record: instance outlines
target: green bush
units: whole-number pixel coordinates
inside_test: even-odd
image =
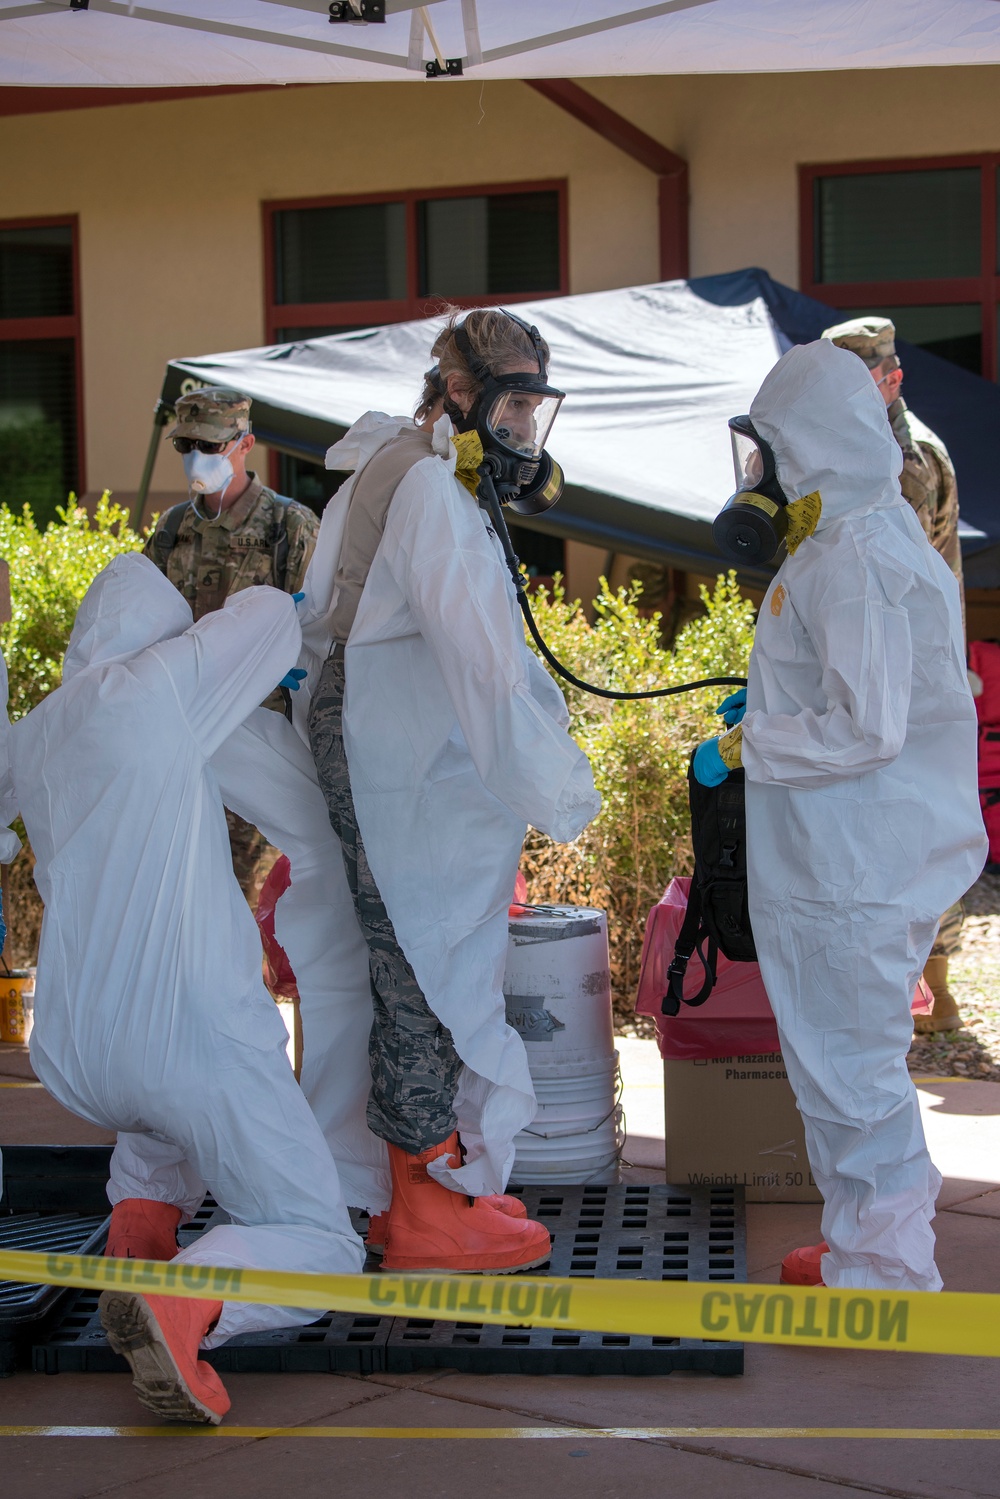
[[[130,528],[128,511],[112,502],[108,493],[103,494],[92,517],[71,497],[65,509],[58,508],[58,519],[40,529],[28,504],[19,515],[0,504],[0,557],[8,561],[11,576],[12,622],[0,626],[0,639],[9,674],[9,715],[17,720],[60,683],[63,656],[79,603],[95,575],[117,554],[141,549],[144,538]]]
[[[632,1013],[646,916],[672,876],[691,871],[687,767],[692,747],[721,729],[715,709],[730,689],[719,688],[638,702],[614,702],[588,695],[560,680],[570,712],[571,732],[589,758],[603,803],[601,813],[573,846],[559,846],[530,829],[522,862],[532,900],[593,905],[608,911],[613,993],[620,1018]],[[754,605],[740,595],[734,573],[719,577],[713,591],[701,590],[706,613],[682,628],[671,650],[660,645],[659,616],[642,617],[638,609],[641,585],[611,592],[603,579],[592,627],[576,602],[567,602],[559,580],[551,596],[542,590],[533,596],[533,610],[542,634],[558,658],[582,679],[625,692],[672,685],[713,676],[745,676],[753,637]]]
[[[29,505],[47,520],[57,512],[58,500],[67,492],[64,483],[64,441],[61,424],[40,416],[23,416],[19,419],[0,422],[0,470],[6,491],[17,495],[22,504]]]

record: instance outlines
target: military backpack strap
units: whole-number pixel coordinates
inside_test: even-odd
[[[287,522],[288,512],[291,501],[279,496],[274,495],[275,512],[270,535],[271,544],[272,576],[273,586],[284,591],[286,586],[289,551],[289,540]]]
[[[675,944],[674,956],[668,969],[667,991],[662,998],[661,1011],[664,1015],[675,1016],[679,1013],[682,1002],[692,1008],[701,1005],[708,999],[714,989],[717,977],[718,946],[702,924],[703,910],[701,892],[695,875],[691,881],[688,903],[683,923]],[[696,950],[705,974],[704,983],[696,996],[688,999],[684,993],[684,984],[688,963]]]
[[[170,508],[154,531],[151,543],[151,559],[163,574],[167,573],[170,556],[177,542],[181,526],[189,506],[187,502],[182,502]]]

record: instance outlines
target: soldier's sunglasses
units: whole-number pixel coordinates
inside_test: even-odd
[[[203,454],[212,455],[224,452],[230,444],[238,440],[243,434],[237,434],[236,436],[220,442],[174,436],[172,440],[175,451],[182,455],[186,455],[195,450]]]

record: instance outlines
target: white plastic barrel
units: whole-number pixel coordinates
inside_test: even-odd
[[[534,1075],[534,1064],[598,1062],[609,1058],[614,1050],[606,915],[603,911],[567,906],[525,906],[524,915],[510,919],[508,951],[504,983],[508,1023],[521,1034]]]
[[[518,1184],[545,1183],[569,1184],[615,1179],[622,1141],[618,1057],[614,1049],[606,920],[602,911],[566,906],[525,907],[523,915],[512,918],[504,986],[508,1022],[520,1033],[525,1045],[538,1105],[534,1121],[515,1138],[516,1155],[511,1181]]]
[[[531,1124],[516,1137],[514,1179],[522,1183],[537,1181],[559,1181],[568,1184],[594,1179],[596,1175],[616,1166],[621,1144],[621,1111],[619,1101],[618,1057],[616,1053],[597,1068],[585,1070],[574,1079],[575,1087],[564,1086],[554,1094],[552,1081],[539,1080],[536,1084],[537,1112]]]

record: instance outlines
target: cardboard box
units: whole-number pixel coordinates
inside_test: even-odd
[[[665,1163],[668,1182],[679,1185],[744,1185],[748,1202],[818,1202],[822,1200],[809,1168],[802,1123],[779,1051],[697,1059],[664,1059],[665,1121]]]

